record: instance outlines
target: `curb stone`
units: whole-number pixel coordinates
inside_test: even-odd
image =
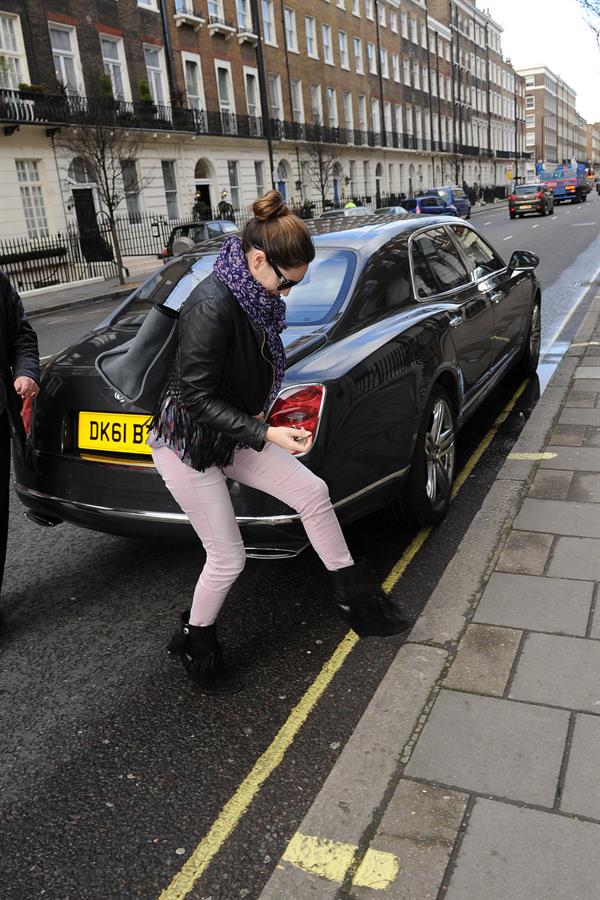
[[[380,825],[388,817],[394,798],[411,783],[402,774],[441,688],[508,535],[539,463],[508,459],[503,466],[414,627],[410,639],[401,649],[296,833],[333,841],[348,841],[356,847],[353,861],[342,882],[329,880],[286,861],[284,853],[258,900],[295,900],[300,897],[318,900],[337,900],[342,897],[373,897],[371,890],[353,885],[353,877]],[[405,710],[405,716],[414,726],[406,742],[378,741],[399,724],[388,722],[389,710],[376,699],[399,692],[397,676],[404,667],[413,680],[417,670],[411,667],[416,655],[436,649],[444,656],[436,678],[430,677],[430,693],[419,707],[419,693],[413,693],[411,700],[418,705]],[[568,391],[579,347],[572,355],[567,351],[515,444],[512,452],[529,452],[544,446],[554,427]],[[410,867],[416,858],[422,874],[432,861],[431,812],[415,805],[411,822],[413,839],[400,841]],[[433,860],[434,871],[419,895],[411,893],[411,900],[437,898],[447,867],[454,857],[456,838],[463,832],[471,810],[467,804],[462,822],[455,816],[453,839],[446,838],[446,849]],[[368,772],[373,770],[370,753],[376,742],[378,746],[377,764],[385,777],[372,780],[368,794],[352,790],[357,766],[369,759]],[[594,297],[572,344],[583,344],[593,331],[600,316],[600,292]],[[452,798],[456,809],[460,809],[461,795],[453,791],[444,791],[444,800]],[[390,899],[407,895],[394,892],[393,884],[385,894]],[[339,807],[342,792],[351,797],[349,805]],[[410,681],[401,682],[404,691]]]

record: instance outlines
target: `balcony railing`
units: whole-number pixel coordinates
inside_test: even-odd
[[[210,111],[202,109],[156,104],[152,102],[128,102],[120,100],[44,94],[24,91],[0,90],[0,120],[6,130],[21,124],[53,126],[59,125],[124,127],[131,129],[172,131],[211,136],[227,136],[243,138],[265,138],[264,118],[225,111]],[[412,134],[389,131],[382,132],[293,122],[271,118],[270,122],[272,139],[279,141],[303,142],[364,147],[384,147],[407,150],[514,159],[516,154],[507,151],[490,151],[479,147],[423,138]],[[517,158],[530,159],[532,154],[520,153]]]
[[[196,32],[201,26],[205,24],[205,19],[199,10],[195,8],[192,0],[175,0],[175,7],[174,20],[177,27],[184,25],[191,25]]]
[[[217,33],[224,35],[226,37],[230,37],[231,35],[236,33],[236,29],[232,21],[223,18],[219,16],[209,15],[208,24],[208,30],[211,35]]]

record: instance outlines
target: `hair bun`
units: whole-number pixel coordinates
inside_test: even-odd
[[[252,210],[254,217],[260,221],[265,222],[283,216],[290,215],[291,211],[284,201],[279,191],[275,190],[270,190],[264,195],[256,200],[252,205]]]

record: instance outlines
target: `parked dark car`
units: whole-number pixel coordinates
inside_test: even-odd
[[[424,192],[426,196],[434,195],[438,196],[449,204],[455,207],[458,211],[459,216],[467,220],[471,218],[471,203],[464,190],[458,186],[452,185],[447,186],[432,188]]]
[[[193,245],[240,231],[235,223],[228,220],[212,220],[210,221],[201,221],[175,226],[172,230],[162,254],[164,261],[190,249]],[[176,245],[180,240],[180,247]]]
[[[522,217],[527,214],[534,213],[544,216],[554,213],[554,195],[552,190],[545,184],[541,182],[516,185],[513,192],[509,196],[508,200],[509,208],[509,216],[511,220],[517,216]]]
[[[278,425],[302,422],[316,437],[302,461],[326,480],[342,523],[390,505],[409,522],[425,525],[440,522],[447,509],[451,495],[457,430],[472,415],[512,365],[518,364],[528,374],[535,370],[539,356],[541,291],[533,271],[539,259],[526,251],[515,251],[508,265],[483,237],[462,220],[410,218],[355,224],[341,221],[337,230],[314,224],[316,256],[305,278],[287,297],[287,373],[282,389],[268,417]],[[154,468],[144,437],[148,411],[129,405],[96,374],[97,355],[130,339],[155,301],[176,307],[212,269],[219,244],[215,244],[177,258],[145,282],[87,336],[55,355],[45,365],[25,455],[15,459],[16,492],[34,520],[45,525],[65,521],[113,534],[181,537],[192,530]],[[295,555],[308,544],[296,512],[266,494],[232,483],[230,491],[249,555]]]
[[[448,203],[438,196],[426,195],[428,196],[411,197],[403,199],[403,207],[407,212],[412,214],[445,215],[458,216],[459,214],[456,207]]]
[[[375,209],[373,214],[379,216],[383,215],[390,216],[406,217],[409,213],[403,206],[398,205],[394,206],[385,206]]]

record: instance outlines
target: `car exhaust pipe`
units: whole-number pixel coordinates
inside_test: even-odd
[[[62,523],[63,520],[31,511],[26,511],[25,516],[27,517],[37,525],[45,527],[53,527]]]

